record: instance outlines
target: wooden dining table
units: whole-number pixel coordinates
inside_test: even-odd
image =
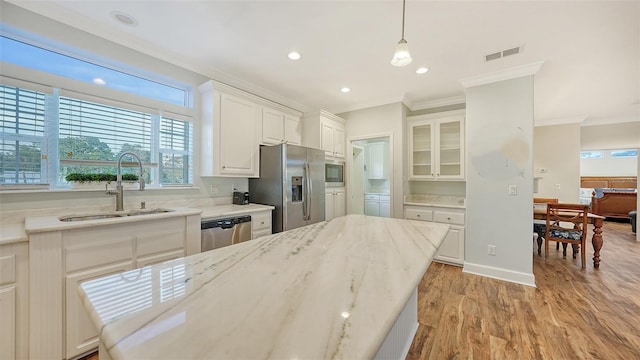
[[[603,245],[602,228],[605,217],[592,213],[588,213],[588,218],[591,223],[594,227],[592,239],[592,244],[594,251],[593,264],[594,268],[599,268],[600,260],[600,251]],[[546,220],[546,206],[534,206],[534,210],[533,217],[536,220]],[[538,236],[538,242],[541,246],[541,241],[542,236]]]

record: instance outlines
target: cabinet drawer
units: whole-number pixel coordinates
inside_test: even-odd
[[[260,230],[263,229],[267,229],[271,230],[271,212],[258,212],[260,213],[255,213],[251,214],[252,222],[252,231]]]
[[[137,256],[142,256],[164,252],[179,249],[184,249],[185,229],[185,222],[183,217],[178,218],[158,220],[149,223],[139,230],[136,239],[137,246],[136,251]]]
[[[433,219],[433,211],[431,210],[408,209],[407,209],[405,211],[405,219],[409,219],[427,221],[432,221]]]
[[[124,261],[130,261],[133,256],[133,238],[129,237],[130,238],[108,239],[82,244],[73,245],[65,248],[66,264],[66,273],[68,273],[83,269]]]
[[[16,282],[16,257],[14,253],[9,255],[0,257],[0,285],[2,285]]]
[[[433,215],[433,221],[438,222],[451,224],[464,225],[465,221],[464,216],[464,214],[456,213],[444,212],[436,211]]]
[[[365,194],[365,200],[371,200],[378,201],[380,197],[379,195],[375,194]]]

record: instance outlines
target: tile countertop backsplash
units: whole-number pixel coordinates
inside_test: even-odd
[[[68,215],[93,213],[100,212],[113,212],[113,206],[85,206],[79,207],[35,209],[14,211],[6,211],[0,212],[0,244],[4,244],[28,241],[28,237],[25,232],[24,222],[26,217],[61,216]],[[233,198],[208,198],[204,199],[175,200],[165,201],[146,201],[146,209],[159,208],[187,207],[202,210],[201,218],[206,219],[219,218],[264,210],[273,210],[272,206],[255,204],[243,205],[235,205],[231,204]],[[125,203],[124,210],[130,210],[137,209],[141,206],[139,202]]]
[[[432,206],[455,208],[465,209],[466,205],[465,197],[461,196],[430,195],[405,195],[404,202],[405,205]]]

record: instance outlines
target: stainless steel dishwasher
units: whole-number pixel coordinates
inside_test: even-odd
[[[246,241],[251,239],[251,216],[247,215],[238,217],[210,220],[201,220],[201,251],[203,252]]]

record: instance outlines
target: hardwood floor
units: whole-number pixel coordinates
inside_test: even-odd
[[[463,273],[461,268],[434,263],[430,267],[419,286],[419,327],[407,359],[640,359],[640,246],[628,223],[605,222],[603,229],[605,242],[601,252],[602,261],[599,270],[594,269],[592,261],[593,251],[591,245],[587,245],[587,269],[581,270],[580,259],[562,258],[562,250],[556,251],[555,244],[550,249],[550,258],[547,262],[533,250],[535,276],[537,288],[520,285]]]

